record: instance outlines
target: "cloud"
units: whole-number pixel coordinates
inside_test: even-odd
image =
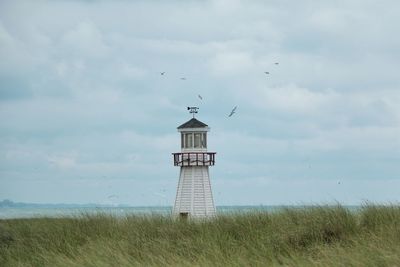
[[[66,156],[62,157],[52,157],[48,158],[48,162],[51,164],[53,164],[57,167],[63,169],[65,169],[72,168],[76,166],[76,161],[74,157],[69,157]]]
[[[251,55],[245,52],[223,52],[218,54],[217,54],[211,63],[211,67],[214,73],[218,75],[232,75],[242,73],[247,71],[251,69],[254,65]]]
[[[338,98],[338,94],[332,90],[320,91],[312,91],[308,89],[299,87],[293,84],[290,84],[284,87],[272,88],[263,91],[263,105],[268,109],[277,111],[295,113],[296,115],[305,114],[311,115],[313,113],[323,110],[326,105],[334,101]]]
[[[79,23],[76,28],[72,29],[65,33],[62,39],[62,45],[61,49],[65,51],[71,51],[72,55],[76,55],[80,57],[106,57],[109,52],[109,48],[104,42],[102,34],[93,22],[88,21],[84,21]]]
[[[14,39],[12,37],[4,27],[2,23],[0,23],[0,43],[3,49],[5,48],[3,47],[9,47],[13,46],[14,42]]]

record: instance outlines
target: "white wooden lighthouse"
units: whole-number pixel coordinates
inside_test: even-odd
[[[204,218],[214,216],[216,212],[213,200],[209,172],[209,166],[215,165],[215,152],[207,152],[207,133],[209,129],[208,125],[196,119],[194,115],[197,111],[197,107],[188,107],[188,110],[193,114],[193,118],[181,125],[177,128],[181,135],[181,152],[177,153],[173,153],[175,166],[180,166],[180,174],[175,202],[173,210],[173,214],[182,218]]]

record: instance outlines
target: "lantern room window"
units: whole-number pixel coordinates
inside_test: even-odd
[[[182,133],[181,136],[181,148],[206,148],[207,146],[207,144],[206,133]]]
[[[185,135],[181,134],[181,148],[184,148],[184,136]]]
[[[191,133],[187,134],[185,134],[185,148],[192,148],[193,146],[193,134]]]
[[[194,136],[194,148],[201,148],[201,140],[202,134],[200,133],[195,133]]]
[[[202,148],[207,148],[207,134],[206,133],[202,133],[202,141],[201,139],[202,143]]]

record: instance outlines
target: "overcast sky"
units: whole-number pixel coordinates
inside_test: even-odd
[[[136,206],[173,204],[180,169],[173,166],[171,153],[180,151],[180,139],[176,127],[190,119],[186,106],[200,106],[198,119],[210,126],[208,150],[217,152],[216,165],[210,169],[215,205],[265,205],[339,202],[345,204],[359,204],[368,200],[374,202],[398,202],[400,197],[400,68],[399,1],[370,1],[366,0],[326,1],[89,1],[0,1],[0,199],[41,203],[123,203]],[[234,106],[238,106],[236,114],[228,119],[227,115]]]

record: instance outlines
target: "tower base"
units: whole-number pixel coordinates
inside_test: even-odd
[[[176,198],[173,210],[173,215],[185,218],[206,218],[215,216],[216,212],[213,200],[209,175],[209,171],[208,166],[186,166],[181,168]]]

